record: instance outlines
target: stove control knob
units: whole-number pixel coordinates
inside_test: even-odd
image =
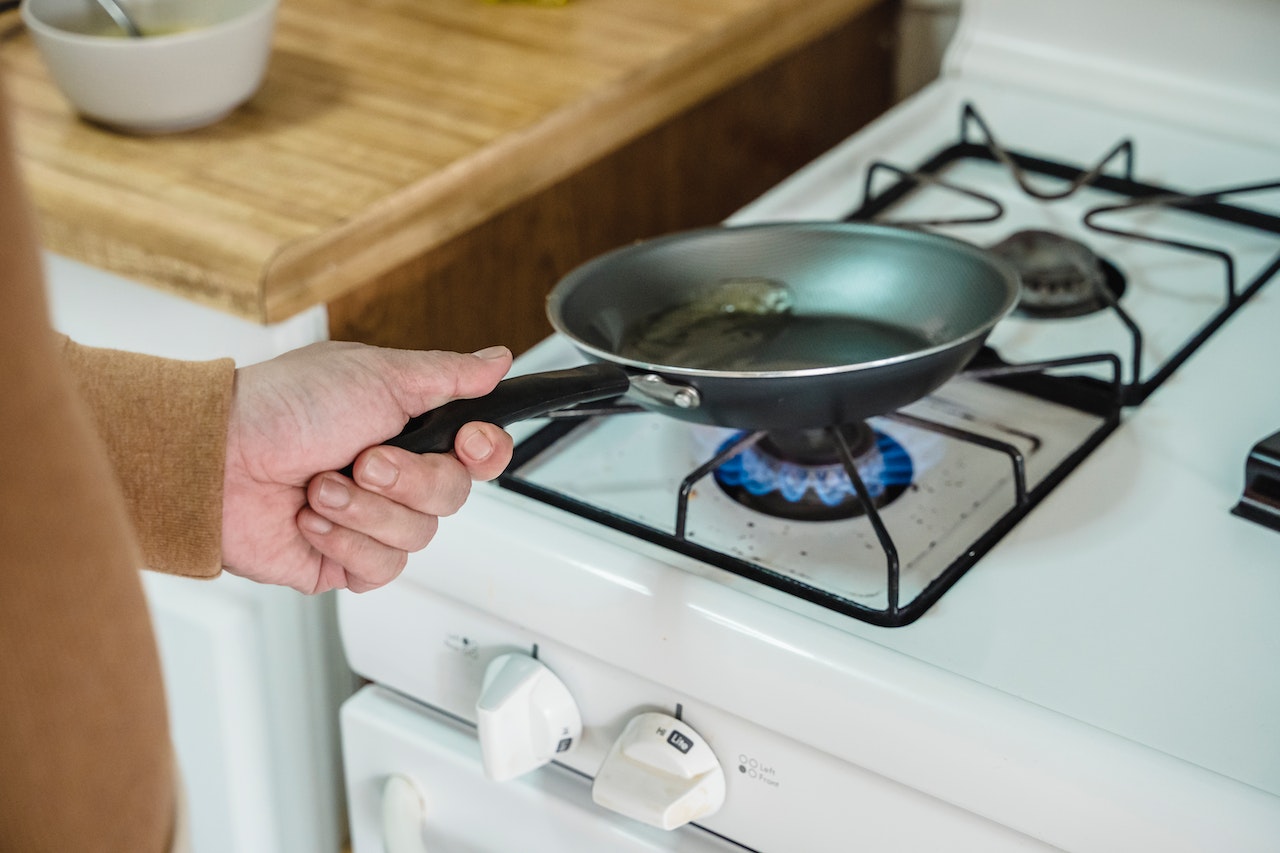
[[[581,716],[574,700],[561,680],[539,661],[526,654],[507,654],[495,658],[486,668],[481,695],[476,706],[478,729],[484,769],[488,777],[497,781],[509,780],[545,764],[576,745],[582,730]]]
[[[682,721],[663,713],[644,713],[632,719],[605,758],[593,783],[592,796],[597,804],[650,825],[669,830],[714,813],[722,805],[725,795],[725,777],[718,760],[705,740]]]

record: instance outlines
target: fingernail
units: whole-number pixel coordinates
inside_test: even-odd
[[[334,525],[323,517],[313,513],[304,513],[299,520],[299,524],[311,532],[322,535],[327,534],[333,529]]]
[[[488,458],[494,450],[494,446],[484,431],[478,428],[473,428],[469,436],[464,439],[462,447],[467,456],[476,461],[482,461]]]
[[[347,506],[350,501],[350,495],[348,489],[340,482],[332,478],[324,478],[321,483],[318,494],[318,502],[327,507],[337,509]]]
[[[500,345],[488,347],[477,351],[473,353],[476,357],[487,360],[495,360],[507,357],[510,353],[507,347]]]
[[[385,488],[393,484],[398,477],[398,469],[380,453],[372,453],[366,460],[361,472],[361,480],[371,485]]]

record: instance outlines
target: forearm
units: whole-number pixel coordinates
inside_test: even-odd
[[[205,362],[183,362],[132,353],[88,347],[63,339],[63,358],[92,413],[124,495],[146,568],[167,573],[210,578],[220,571],[222,500],[227,424],[234,379],[234,365],[230,359]]]

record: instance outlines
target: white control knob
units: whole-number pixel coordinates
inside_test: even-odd
[[[593,783],[592,796],[597,804],[650,825],[669,830],[714,813],[724,803],[725,781],[722,768],[706,741],[682,721],[663,713],[644,713],[632,719],[606,756]]]
[[[526,654],[507,654],[494,659],[486,669],[481,695],[476,706],[478,730],[484,769],[488,777],[497,781],[512,779],[547,763],[558,754],[566,752],[576,744],[582,729],[581,717],[576,704],[563,682],[539,661]]]
[[[425,827],[426,811],[425,801],[416,785],[404,775],[390,775],[384,784],[382,794],[382,827],[385,850],[389,853],[428,853],[422,833]]]

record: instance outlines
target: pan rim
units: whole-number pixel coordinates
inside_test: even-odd
[[[638,371],[680,377],[716,379],[796,379],[861,372],[919,360],[957,349],[984,337],[1016,307],[1020,292],[1020,277],[1009,263],[978,246],[947,235],[879,223],[859,223],[816,220],[784,220],[733,225],[725,224],[678,231],[639,241],[609,251],[576,267],[558,281],[546,298],[546,315],[554,330],[566,338],[585,355]],[[990,267],[1005,286],[1003,304],[988,320],[964,334],[928,347],[888,357],[855,363],[775,370],[722,370],[647,362],[626,357],[585,341],[567,328],[561,309],[575,282],[599,266],[622,254],[656,247],[668,242],[685,241],[705,235],[762,230],[785,230],[878,233],[900,239],[906,236],[943,246],[974,258]]]

